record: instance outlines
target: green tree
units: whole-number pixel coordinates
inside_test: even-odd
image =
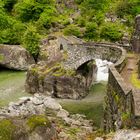
[[[39,44],[40,36],[37,32],[36,28],[32,25],[29,25],[27,28],[27,29],[24,34],[23,39],[22,45],[23,43],[23,45],[29,52],[34,58],[36,61],[39,53],[40,48],[39,50]]]
[[[33,20],[38,20],[40,16],[41,12],[42,13],[45,6],[43,4],[43,6],[38,4],[37,2],[36,4],[34,0],[29,1],[31,0],[24,0],[20,2],[15,5],[15,12],[18,17],[21,21],[26,22]]]
[[[0,8],[0,30],[1,30],[11,27],[12,18],[7,15],[2,8],[1,10]]]
[[[3,0],[3,7],[7,10],[5,11],[11,12],[13,8],[17,1],[18,0]]]
[[[47,6],[44,11],[44,12],[41,13],[40,16],[39,20],[37,21],[39,24],[47,29],[49,29],[52,25],[52,24],[54,21],[55,14],[56,10],[55,12],[56,9],[51,6]]]

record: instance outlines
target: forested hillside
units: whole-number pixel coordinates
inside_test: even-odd
[[[78,37],[83,38],[86,40],[105,41],[110,41],[115,42],[121,40],[123,36],[127,36],[128,38],[131,36],[134,19],[135,16],[140,13],[140,0],[0,0],[0,44],[22,44],[35,56],[36,56],[39,48],[38,47],[39,40],[46,37],[48,34],[56,32],[63,33],[66,35],[74,35]]]

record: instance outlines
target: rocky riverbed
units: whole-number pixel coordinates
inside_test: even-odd
[[[71,115],[65,110],[62,107],[56,100],[50,97],[43,96],[39,94],[36,94],[32,97],[26,97],[20,98],[20,100],[16,102],[12,102],[6,107],[1,108],[0,111],[0,126],[4,119],[15,117],[14,118],[20,117],[21,121],[24,121],[28,116],[37,115],[45,115],[49,120],[51,124],[53,124],[54,127],[60,140],[66,140],[64,139],[71,140],[78,140],[78,139],[82,140],[86,140],[91,134],[93,130],[93,123],[91,120],[87,120],[85,116],[84,115],[74,114],[76,115]],[[46,137],[42,137],[41,135],[37,135],[37,137],[31,137],[31,140],[37,140],[41,139],[42,140],[46,140]],[[23,137],[19,138],[20,139]]]

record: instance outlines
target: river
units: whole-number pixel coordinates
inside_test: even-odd
[[[10,102],[13,102],[17,100],[21,97],[25,96],[29,96],[29,94],[25,92],[24,87],[25,81],[26,75],[25,77],[26,73],[24,72],[16,71],[6,70],[8,69],[4,69],[0,70],[0,106],[2,106],[6,105]]]
[[[80,100],[76,100],[58,99],[58,101],[63,107],[63,108],[68,110],[71,113],[82,113],[86,115],[88,119],[92,119],[95,121],[95,125],[98,127],[102,118],[103,112],[103,104],[106,88],[106,86],[108,78],[108,69],[107,67],[109,63],[107,61],[103,61],[99,59],[95,61],[97,62],[96,63],[98,68],[97,75],[96,84],[91,87],[90,92],[84,99]],[[25,92],[24,87],[26,76],[26,72],[14,71],[3,69],[4,70],[0,70],[0,107],[7,105],[8,105],[9,102],[13,102],[18,100],[20,98],[26,96],[31,96],[31,94]]]

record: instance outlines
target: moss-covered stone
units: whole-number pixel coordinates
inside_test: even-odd
[[[46,68],[44,72],[43,73],[44,76],[48,75],[57,76],[55,77],[68,76],[74,76],[76,74],[74,70],[68,70],[70,69],[67,70],[65,69],[62,63],[56,62],[56,63],[52,65],[54,66],[46,67]]]
[[[0,123],[0,140],[11,140],[13,136],[13,134],[15,130],[16,126],[13,124],[11,120],[5,119],[3,120],[1,120]]]
[[[28,125],[30,131],[32,131],[36,128],[42,126],[52,127],[51,126],[51,124],[47,117],[43,115],[34,115],[30,117],[29,117],[27,121],[27,125]]]
[[[4,59],[4,57],[1,53],[0,55],[0,61],[1,63]]]

